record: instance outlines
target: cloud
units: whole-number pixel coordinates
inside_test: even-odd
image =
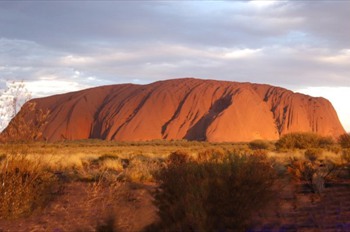
[[[62,50],[79,51],[86,51],[91,43],[114,44],[133,45],[137,44],[141,46],[154,41],[166,41],[170,43],[191,44],[191,46],[246,46],[253,47],[269,40],[277,39],[281,42],[285,42],[291,31],[311,31],[324,34],[328,30],[315,28],[314,24],[318,25],[320,17],[314,18],[308,16],[311,14],[317,16],[324,14],[329,4],[314,4],[298,3],[283,1],[273,1],[272,5],[263,9],[254,7],[255,2],[262,1],[253,1],[248,3],[223,1],[224,2],[175,2],[91,2],[87,3],[75,2],[37,2],[7,3],[5,8],[1,8],[0,24],[1,32],[9,38],[20,38],[31,41],[36,41],[44,45]],[[326,26],[334,27],[334,18],[326,17]],[[333,37],[333,34],[327,34],[322,38]],[[332,6],[333,12],[339,10]],[[263,1],[264,5],[272,1]],[[343,3],[339,6],[347,7]],[[338,21],[337,28],[341,26]],[[346,19],[347,15],[341,15]],[[307,9],[312,8],[315,12]]]
[[[343,66],[347,66],[350,65],[350,49],[342,49],[334,54],[330,54],[317,57],[321,62],[329,63]]]
[[[350,87],[309,87],[307,88],[295,90],[298,92],[304,93],[312,96],[319,97],[321,96],[326,98],[332,102],[333,102],[333,105],[337,112],[340,120],[342,122],[345,129],[350,132],[350,120],[349,122],[350,114],[350,108],[346,107],[350,98]]]
[[[42,79],[44,80],[40,80],[28,82],[26,84],[27,89],[31,92],[35,93],[35,97],[41,97],[56,94],[58,94],[80,90],[80,89],[89,87],[90,86],[85,86],[74,81],[54,80],[46,79],[48,80]]]
[[[273,84],[293,89],[299,89],[313,87],[350,87],[350,67],[349,63],[350,37],[348,29],[350,1],[320,1],[316,4],[312,1],[209,1],[205,2],[191,1],[172,2],[152,1],[125,2],[115,1],[80,1],[0,2],[0,88],[4,86],[4,80],[26,80],[36,96],[53,93],[70,91],[93,86],[125,82],[146,83],[163,79],[181,77],[194,77]],[[36,84],[43,88],[35,88]]]

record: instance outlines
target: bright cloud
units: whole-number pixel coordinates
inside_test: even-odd
[[[343,126],[346,130],[350,132],[350,107],[348,107],[349,103],[350,95],[350,88],[348,87],[307,87],[307,88],[296,90],[296,91],[316,97],[324,97],[331,101],[338,114],[338,116],[340,120],[343,124]]]
[[[226,53],[225,56],[225,57],[235,59],[246,58],[251,57],[257,55],[261,52],[261,49],[238,49]]]
[[[278,1],[274,0],[253,0],[248,3],[255,7],[262,8],[269,7],[273,6],[273,5],[278,3]]]
[[[90,1],[83,4],[79,1],[46,1],[42,2],[30,1],[19,2],[7,1],[0,2],[0,89],[4,88],[6,80],[24,80],[35,97],[77,90],[87,87],[128,82],[145,83],[176,77],[193,77],[272,84],[291,89],[303,89],[313,93],[309,88],[330,88],[315,93],[330,99],[338,111],[344,125],[349,125],[350,118],[344,116],[344,107],[340,107],[343,97],[331,90],[337,88],[350,88],[350,35],[348,29],[350,1],[307,1],[253,0],[255,1],[183,1],[179,2],[157,1]]]
[[[62,60],[63,65],[88,65],[94,62],[94,59],[91,57],[87,57],[71,55],[70,55],[63,57]]]
[[[75,91],[80,90],[86,88],[90,87],[89,86],[81,84],[77,82],[71,81],[63,81],[57,80],[43,79],[41,80],[28,82],[27,81],[26,86],[31,93],[32,93],[34,97],[41,97],[50,95],[63,93]]]

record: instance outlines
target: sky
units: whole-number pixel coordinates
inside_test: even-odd
[[[4,89],[7,81],[24,81],[33,98],[78,90],[95,86],[124,83],[145,84],[160,80],[187,77],[271,84],[313,96],[321,96],[331,100],[345,129],[350,132],[350,23],[350,0],[315,1],[298,0],[210,1],[75,1],[0,1],[0,89]]]

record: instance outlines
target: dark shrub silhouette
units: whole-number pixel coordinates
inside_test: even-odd
[[[304,154],[306,159],[310,160],[311,162],[315,162],[322,154],[322,149],[318,148],[309,148],[311,149],[307,149]]]
[[[323,137],[313,133],[292,133],[284,135],[276,142],[276,148],[280,150],[283,149],[300,149],[319,148],[331,148],[334,144],[334,140],[330,137]]]
[[[248,228],[249,220],[254,212],[260,209],[273,199],[275,195],[272,189],[275,178],[275,173],[264,156],[241,156],[230,154],[225,159],[218,162],[198,162],[190,161],[179,164],[170,165],[160,171],[156,178],[160,185],[158,190],[155,195],[155,203],[159,210],[160,222],[149,227],[146,231],[243,231]]]
[[[350,148],[350,134],[344,134],[340,136],[338,140],[338,141],[342,148]]]
[[[272,146],[266,141],[260,140],[256,140],[249,142],[249,144],[248,144],[250,149],[255,150],[268,149]]]

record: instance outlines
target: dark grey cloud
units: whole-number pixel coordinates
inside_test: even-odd
[[[0,79],[20,79],[29,80],[48,79],[71,80],[88,85],[115,83],[135,80],[142,83],[167,78],[189,76],[269,83],[288,87],[303,86],[349,86],[349,63],[350,35],[348,28],[350,1],[273,1],[234,1],[206,2],[186,1],[182,2],[122,1],[30,1],[12,2],[0,2]]]
[[[333,5],[337,5],[328,14],[329,4],[324,3],[318,4],[312,2],[308,4],[298,1],[294,4],[281,1],[269,9],[265,10],[255,8],[244,2],[153,2],[98,2],[64,1],[46,2],[41,1],[37,2],[23,2],[7,3],[1,7],[0,26],[0,36],[8,38],[20,38],[25,40],[34,41],[47,46],[56,46],[60,49],[81,49],[80,52],[86,51],[86,44],[98,41],[115,45],[131,45],[138,44],[143,45],[155,41],[166,41],[170,43],[181,43],[199,46],[243,46],[256,47],[269,42],[276,43],[273,38],[280,38],[280,42],[287,43],[283,38],[296,31],[311,29],[322,36],[326,41],[329,36],[334,41],[334,36],[338,34],[340,38],[347,42],[348,35],[344,37],[345,31],[341,34],[336,28],[346,26],[346,21],[339,25],[339,21],[326,15],[338,13],[338,7],[341,12],[350,4],[341,2]],[[345,19],[347,15],[339,15]],[[320,25],[322,19],[326,23]],[[336,30],[336,34],[328,30]],[[322,14],[325,14],[325,18],[321,18]]]
[[[350,35],[349,31],[350,29],[350,25],[347,23],[350,18],[350,1],[344,0],[336,0],[334,1],[322,1],[315,3],[315,1],[302,1],[298,2],[298,12],[294,12],[305,16],[305,25],[302,27],[303,31],[309,32],[311,34],[316,38],[319,38],[324,41],[323,46],[329,46],[333,48],[349,48]]]
[[[39,96],[75,90],[92,86],[125,82],[146,83],[158,80],[181,77],[193,77],[274,84],[316,95],[322,86],[322,94],[328,86],[337,92],[335,88],[342,87],[343,94],[350,86],[350,1],[343,0],[317,1],[312,0],[308,1],[259,0],[257,1],[84,1],[0,1],[0,89],[4,88],[7,80],[25,80],[35,96]],[[341,117],[350,118],[350,111]],[[346,123],[350,130],[350,122]],[[343,105],[340,100],[338,105]]]

